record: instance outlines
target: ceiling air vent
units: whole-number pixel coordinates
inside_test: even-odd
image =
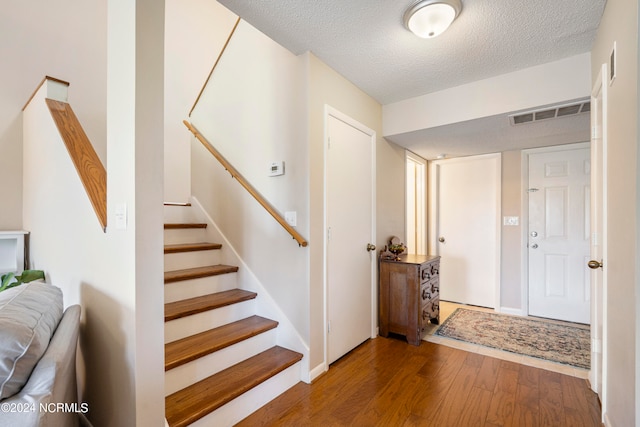
[[[576,102],[569,104],[564,104],[526,112],[510,115],[509,118],[511,125],[517,125],[536,122],[538,121],[571,116],[578,114],[589,112],[590,110],[590,100],[583,100],[585,101]]]

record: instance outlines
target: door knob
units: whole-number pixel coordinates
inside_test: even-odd
[[[595,260],[590,260],[587,264],[589,268],[594,269],[603,268],[603,263]]]
[[[443,237],[439,237],[439,242],[443,243],[445,242],[445,238]]]
[[[377,250],[376,249],[376,246],[370,243],[368,243],[366,248],[368,252],[373,251]]]
[[[538,248],[538,244],[535,244],[531,245],[532,250],[533,249],[537,249]]]

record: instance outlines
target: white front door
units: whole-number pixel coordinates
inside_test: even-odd
[[[376,250],[368,250],[368,244],[375,242],[373,227],[375,215],[374,170],[375,133],[334,111],[327,116],[328,145],[326,158],[327,162],[326,197],[327,227],[327,363],[330,364],[369,338],[374,336],[373,313],[373,274],[376,263]]]
[[[590,323],[590,278],[588,271],[590,232],[590,150],[580,143],[579,148],[529,154],[529,181],[528,185],[529,207],[528,245],[529,297],[529,315],[582,323]]]
[[[440,298],[443,300],[486,307],[495,308],[498,300],[500,281],[500,226],[501,176],[501,154],[493,154],[436,161],[432,162],[431,195],[432,216],[435,220],[430,235],[432,253],[441,255],[440,282]]]

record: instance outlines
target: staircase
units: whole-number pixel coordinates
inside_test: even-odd
[[[301,354],[276,345],[278,322],[256,315],[256,293],[237,288],[238,267],[221,263],[223,248],[221,244],[208,242],[207,223],[194,221],[190,206],[170,206],[165,206],[165,337],[165,416],[170,426],[218,426],[233,425],[299,381]]]

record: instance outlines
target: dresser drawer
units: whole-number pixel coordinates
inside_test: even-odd
[[[439,276],[436,276],[432,278],[428,284],[426,284],[432,296],[432,299],[438,296],[439,294]]]
[[[421,268],[419,274],[421,284],[422,283],[424,283],[432,279],[431,267],[432,266],[428,265]]]
[[[428,302],[432,301],[438,295],[437,288],[438,287],[435,287],[436,291],[435,294],[433,290],[434,288],[431,281],[427,282],[422,284],[421,287],[420,295],[421,301],[421,305],[423,305]]]
[[[425,304],[422,308],[420,319],[421,325],[424,326],[430,322],[434,324],[439,324],[439,298],[436,298],[431,301]]]

